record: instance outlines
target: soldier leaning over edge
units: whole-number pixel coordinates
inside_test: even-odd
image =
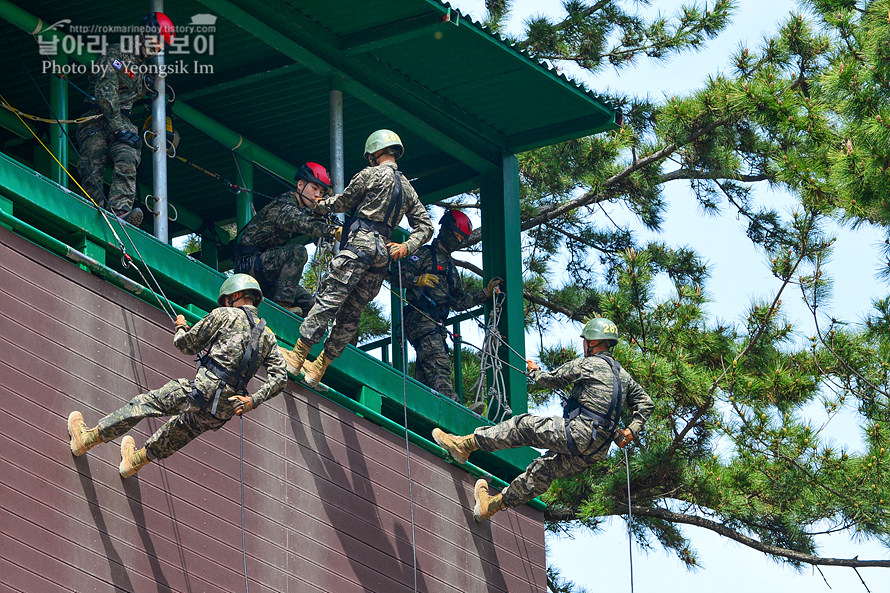
[[[333,318],[334,323],[326,340],[324,350],[305,370],[304,382],[311,387],[317,386],[332,361],[339,357],[358,330],[361,313],[379,291],[391,260],[398,260],[411,254],[432,237],[434,229],[427,212],[407,178],[397,169],[396,160],[405,152],[400,138],[390,130],[378,130],[370,135],[365,144],[364,156],[371,164],[354,176],[342,194],[320,200],[315,206],[320,213],[354,211],[344,235],[340,253],[331,261],[329,273],[323,279],[316,295],[316,302],[300,327],[300,338],[292,351],[282,350],[288,371],[295,375],[301,370],[311,346],[320,341]],[[405,243],[389,242],[394,229],[406,214],[413,230]]]
[[[500,510],[518,506],[545,492],[556,478],[576,475],[595,463],[605,459],[610,444],[613,440],[622,448],[632,442],[654,409],[654,404],[644,389],[612,358],[610,350],[618,341],[617,327],[605,318],[595,318],[586,323],[581,335],[584,340],[584,355],[548,372],[542,371],[532,360],[527,361],[530,378],[543,387],[558,389],[573,384],[571,395],[564,403],[564,418],[521,414],[496,425],[477,428],[472,434],[465,436],[450,435],[437,428],[432,431],[434,439],[457,463],[465,463],[470,453],[477,450],[490,451],[527,446],[550,449],[544,455],[536,459],[500,493],[491,497],[487,481],[481,479],[476,482],[474,516],[477,521],[488,519]],[[623,400],[633,412],[633,418],[627,428],[618,429]]]

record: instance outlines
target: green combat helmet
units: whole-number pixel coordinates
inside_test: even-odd
[[[394,155],[396,159],[400,158],[404,153],[404,148],[400,137],[395,133],[386,129],[382,129],[374,132],[366,140],[364,152],[364,158],[367,159],[372,155],[383,149],[390,147],[396,147],[398,153]]]
[[[242,291],[250,290],[255,292],[259,298],[256,303],[257,307],[262,301],[263,297],[261,288],[258,282],[251,276],[247,274],[237,273],[226,279],[220,288],[218,300],[218,305],[223,307],[223,297]]]
[[[582,330],[581,337],[587,340],[604,340],[609,342],[611,346],[617,345],[618,339],[618,333],[616,325],[611,321],[605,318],[595,318],[588,321]]]

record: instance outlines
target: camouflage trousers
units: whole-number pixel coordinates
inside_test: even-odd
[[[597,462],[605,460],[608,450],[608,445],[612,435],[597,429],[593,422],[583,417],[577,417],[571,421],[569,427],[581,455],[573,455],[568,447],[565,431],[565,420],[560,417],[542,417],[522,413],[496,425],[477,428],[474,432],[480,450],[491,451],[528,446],[548,450],[545,454],[531,462],[524,472],[518,476],[502,491],[505,507],[519,506],[544,493],[555,479],[575,475]]]
[[[238,272],[254,275],[260,284],[266,298],[287,307],[297,306],[303,309],[304,314],[308,313],[313,303],[313,295],[299,284],[308,258],[306,246],[289,244],[259,253],[255,257],[242,259],[250,264],[245,266],[240,261]]]
[[[327,329],[328,323],[333,319],[334,323],[324,345],[325,354],[331,358],[338,358],[357,333],[362,313],[369,302],[376,297],[387,272],[388,254],[378,252],[370,264],[366,258],[360,258],[350,251],[342,250],[331,262],[329,272],[324,276],[316,296],[316,302],[300,327],[301,338],[307,343],[314,344],[320,341]]]
[[[105,169],[110,160],[114,167],[111,185],[106,202],[106,207],[116,212],[129,212],[133,207],[135,197],[137,169],[141,159],[141,148],[136,148],[114,140],[113,134],[103,117],[78,126],[76,135],[80,150],[81,158],[78,168],[81,185],[98,204],[102,205]],[[137,128],[130,123],[129,130],[138,134]]]
[[[415,378],[422,383],[457,402],[462,403],[453,385],[452,374],[452,362],[442,333],[430,324],[426,325],[427,332],[415,332],[410,325],[406,334],[416,353],[415,372]],[[410,318],[406,314],[406,323],[410,322]]]
[[[102,418],[98,424],[98,433],[101,440],[107,442],[125,434],[141,420],[148,417],[171,416],[169,420],[154,433],[145,443],[147,457],[151,460],[166,458],[206,431],[220,429],[234,414],[235,408],[226,395],[232,395],[224,389],[219,401],[216,416],[212,415],[209,410],[203,410],[194,404],[188,396],[192,389],[190,381],[186,379],[173,379],[160,388],[134,397],[131,401],[114,412]]]

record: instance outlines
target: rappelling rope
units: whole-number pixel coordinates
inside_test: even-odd
[[[403,402],[405,437],[406,450],[407,472],[409,490],[412,546],[413,558],[414,593],[418,592],[417,558],[413,490],[413,485],[411,473],[408,421],[407,402],[407,356],[404,332],[399,331],[400,335],[403,376]],[[401,258],[397,260],[398,272],[399,295],[401,296],[402,290]],[[404,310],[403,301],[400,297],[399,304],[400,319],[403,320]],[[391,331],[391,340],[394,338]]]
[[[243,413],[239,415],[240,423],[239,422],[240,443],[240,478],[241,512],[241,537],[242,549],[243,565],[245,581],[245,593],[249,593],[249,585],[247,567],[245,533],[244,476],[244,458],[243,451],[244,447],[243,424]]]
[[[632,521],[631,498],[630,471],[629,460],[629,456],[626,445],[623,450],[626,464],[627,486],[628,523],[628,543],[629,555],[630,577],[630,593],[634,592],[633,569],[632,536]]]
[[[480,353],[480,373],[475,385],[475,399],[472,407],[484,402],[487,396],[489,409],[487,416],[496,423],[512,416],[512,410],[509,406],[506,396],[506,386],[503,374],[504,362],[498,356],[499,347],[503,340],[498,329],[503,308],[504,294],[496,287],[492,295],[492,304],[487,323],[484,327],[484,337],[483,346]],[[486,380],[489,370],[492,378],[491,383],[486,391]]]
[[[7,102],[4,101],[0,106],[21,117],[38,122],[54,124],[78,124],[88,122],[103,117],[103,114],[98,114],[82,117],[75,119],[59,119],[61,120],[40,117],[26,113],[14,107]]]
[[[157,289],[152,291],[162,309],[172,322],[175,318],[175,309],[166,296],[135,244],[130,237],[122,221],[119,222],[121,229],[146,269],[154,284],[150,284],[141,270],[136,266],[135,261],[127,252],[123,242],[111,223],[105,212],[85,189],[81,185],[20,115],[16,114],[20,121],[67,175],[88,198],[99,212],[117,242],[122,254],[121,263],[124,268],[133,267],[141,277],[144,284]],[[9,106],[8,100],[0,93],[0,101],[7,106]],[[166,304],[162,302],[158,294],[164,297]],[[74,148],[76,154],[80,157],[79,152]]]

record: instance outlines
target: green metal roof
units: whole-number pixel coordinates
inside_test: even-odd
[[[191,74],[173,74],[167,79],[178,97],[172,111],[182,138],[178,154],[238,183],[233,144],[225,146],[197,129],[207,117],[280,158],[272,169],[289,178],[296,164],[308,160],[329,163],[329,89],[343,90],[345,179],[363,167],[362,150],[366,135],[378,128],[393,128],[402,138],[407,150],[400,164],[427,203],[477,187],[479,174],[498,166],[502,156],[613,128],[616,114],[604,101],[519,51],[446,4],[433,0],[397,0],[354,2],[343,0],[258,1],[210,0],[168,0],[165,11],[178,26],[188,24],[196,13],[217,15],[212,54],[167,55],[167,64],[182,60]],[[172,159],[168,165],[170,202],[195,215],[171,224],[171,236],[194,230],[202,223],[234,220],[234,195],[210,178]],[[20,57],[46,94],[50,75],[41,73],[42,58],[31,35],[2,21],[3,34],[13,51],[0,52],[0,87],[13,106],[48,117],[48,110],[23,69]],[[149,3],[41,0],[1,0],[0,13],[14,5],[50,24],[66,18],[74,25],[137,25]],[[28,161],[31,149],[4,129],[0,131],[5,150]],[[255,172],[255,189],[274,196],[285,188],[278,179]],[[150,193],[151,168],[147,151],[140,174],[141,194]],[[72,88],[72,116],[77,114],[81,98]],[[73,75],[71,81],[84,88],[87,75]],[[196,61],[213,73],[193,74]]]

